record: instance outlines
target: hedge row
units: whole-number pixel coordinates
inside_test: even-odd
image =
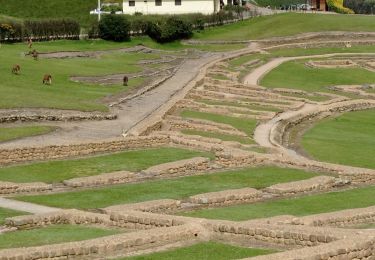
[[[75,39],[79,38],[80,31],[80,27],[79,23],[71,19],[47,19],[45,20],[36,20],[14,21],[8,20],[4,21],[0,21],[0,41],[7,41],[11,42],[22,41],[30,37],[36,40],[64,39]]]
[[[355,13],[364,14],[375,14],[375,0],[345,0],[344,2],[344,6],[349,8],[353,10]]]

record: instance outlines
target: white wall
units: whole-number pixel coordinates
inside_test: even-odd
[[[175,0],[162,0],[162,6],[155,6],[155,0],[146,0],[148,1],[140,0],[135,0],[135,6],[129,6],[129,0],[124,0],[123,5],[123,12],[126,14],[133,14],[136,12],[140,12],[144,14],[173,14],[196,13],[211,14],[219,9],[219,0],[181,0],[181,5],[175,5]]]

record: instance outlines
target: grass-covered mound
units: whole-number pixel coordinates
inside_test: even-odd
[[[123,260],[164,260],[168,259],[191,260],[219,260],[240,259],[248,257],[252,257],[260,255],[264,255],[276,252],[272,250],[253,248],[240,247],[236,246],[213,242],[203,242],[187,247],[172,249],[167,251],[155,253],[147,255],[131,257],[127,258],[123,258]]]
[[[373,32],[375,29],[374,25],[375,21],[375,16],[355,16],[320,14],[311,14],[287,13],[275,15],[259,17],[232,24],[208,29],[199,33],[195,33],[194,38],[202,40],[240,40],[261,39],[278,36],[287,36],[310,32],[333,31],[352,31],[350,32],[366,31]]]
[[[107,229],[98,228],[82,226],[70,225],[54,225],[30,230],[25,230],[10,232],[5,233],[1,235],[0,244],[0,249],[11,248],[29,247],[36,246],[51,244],[55,244],[63,242],[79,241],[84,240],[121,233],[119,231]]]
[[[257,188],[263,188],[274,184],[301,180],[315,177],[316,173],[307,172],[299,170],[270,167],[263,167],[259,168],[252,168],[205,175],[183,177],[175,179],[150,181],[143,183],[128,184],[82,191],[70,192],[55,194],[31,196],[21,196],[16,199],[40,204],[65,208],[100,208],[118,204],[130,203],[162,199],[182,199],[194,195],[203,193],[220,191],[228,189],[234,189],[250,187]]]
[[[28,213],[12,210],[4,208],[0,208],[0,225],[3,225],[5,221],[6,218],[22,215],[27,215]]]
[[[87,157],[78,159],[53,161],[34,163],[23,165],[6,167],[0,168],[0,180],[14,182],[38,182],[38,181],[50,183],[63,181],[68,179],[95,175],[123,170],[132,171],[138,171],[147,168],[151,166],[184,159],[200,156],[209,157],[213,158],[213,154],[177,148],[157,148],[155,149],[128,151],[91,157]]]
[[[303,216],[348,209],[375,206],[375,190],[374,186],[363,188],[357,188],[351,190],[314,195],[288,199],[282,199],[271,201],[252,204],[234,206],[210,209],[205,209],[186,213],[183,215],[194,217],[200,217],[212,219],[223,219],[237,221],[241,221],[253,219],[271,217],[281,215],[286,215]]]
[[[375,109],[370,110],[345,113],[338,117],[328,119],[318,123],[303,136],[302,143],[303,148],[312,156],[318,160],[347,165],[369,168],[375,169]]]

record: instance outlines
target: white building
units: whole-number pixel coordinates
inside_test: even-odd
[[[134,14],[135,12],[139,12],[143,14],[177,14],[194,13],[211,14],[220,10],[220,2],[222,1],[222,5],[227,4],[227,0],[128,0],[124,0],[123,5],[123,14]]]

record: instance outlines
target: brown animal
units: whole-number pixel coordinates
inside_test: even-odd
[[[31,38],[29,38],[27,44],[28,44],[28,48],[31,49],[32,47],[32,45],[33,43]]]
[[[34,60],[38,60],[38,52],[34,49],[31,54],[34,59]]]
[[[12,69],[12,73],[18,75],[20,72],[20,68],[21,70],[20,65],[17,64],[13,66]]]
[[[124,76],[123,81],[123,86],[128,86],[128,80],[129,80],[127,76]]]
[[[52,83],[52,76],[49,74],[45,74],[43,78],[43,84],[47,85],[51,85]]]

